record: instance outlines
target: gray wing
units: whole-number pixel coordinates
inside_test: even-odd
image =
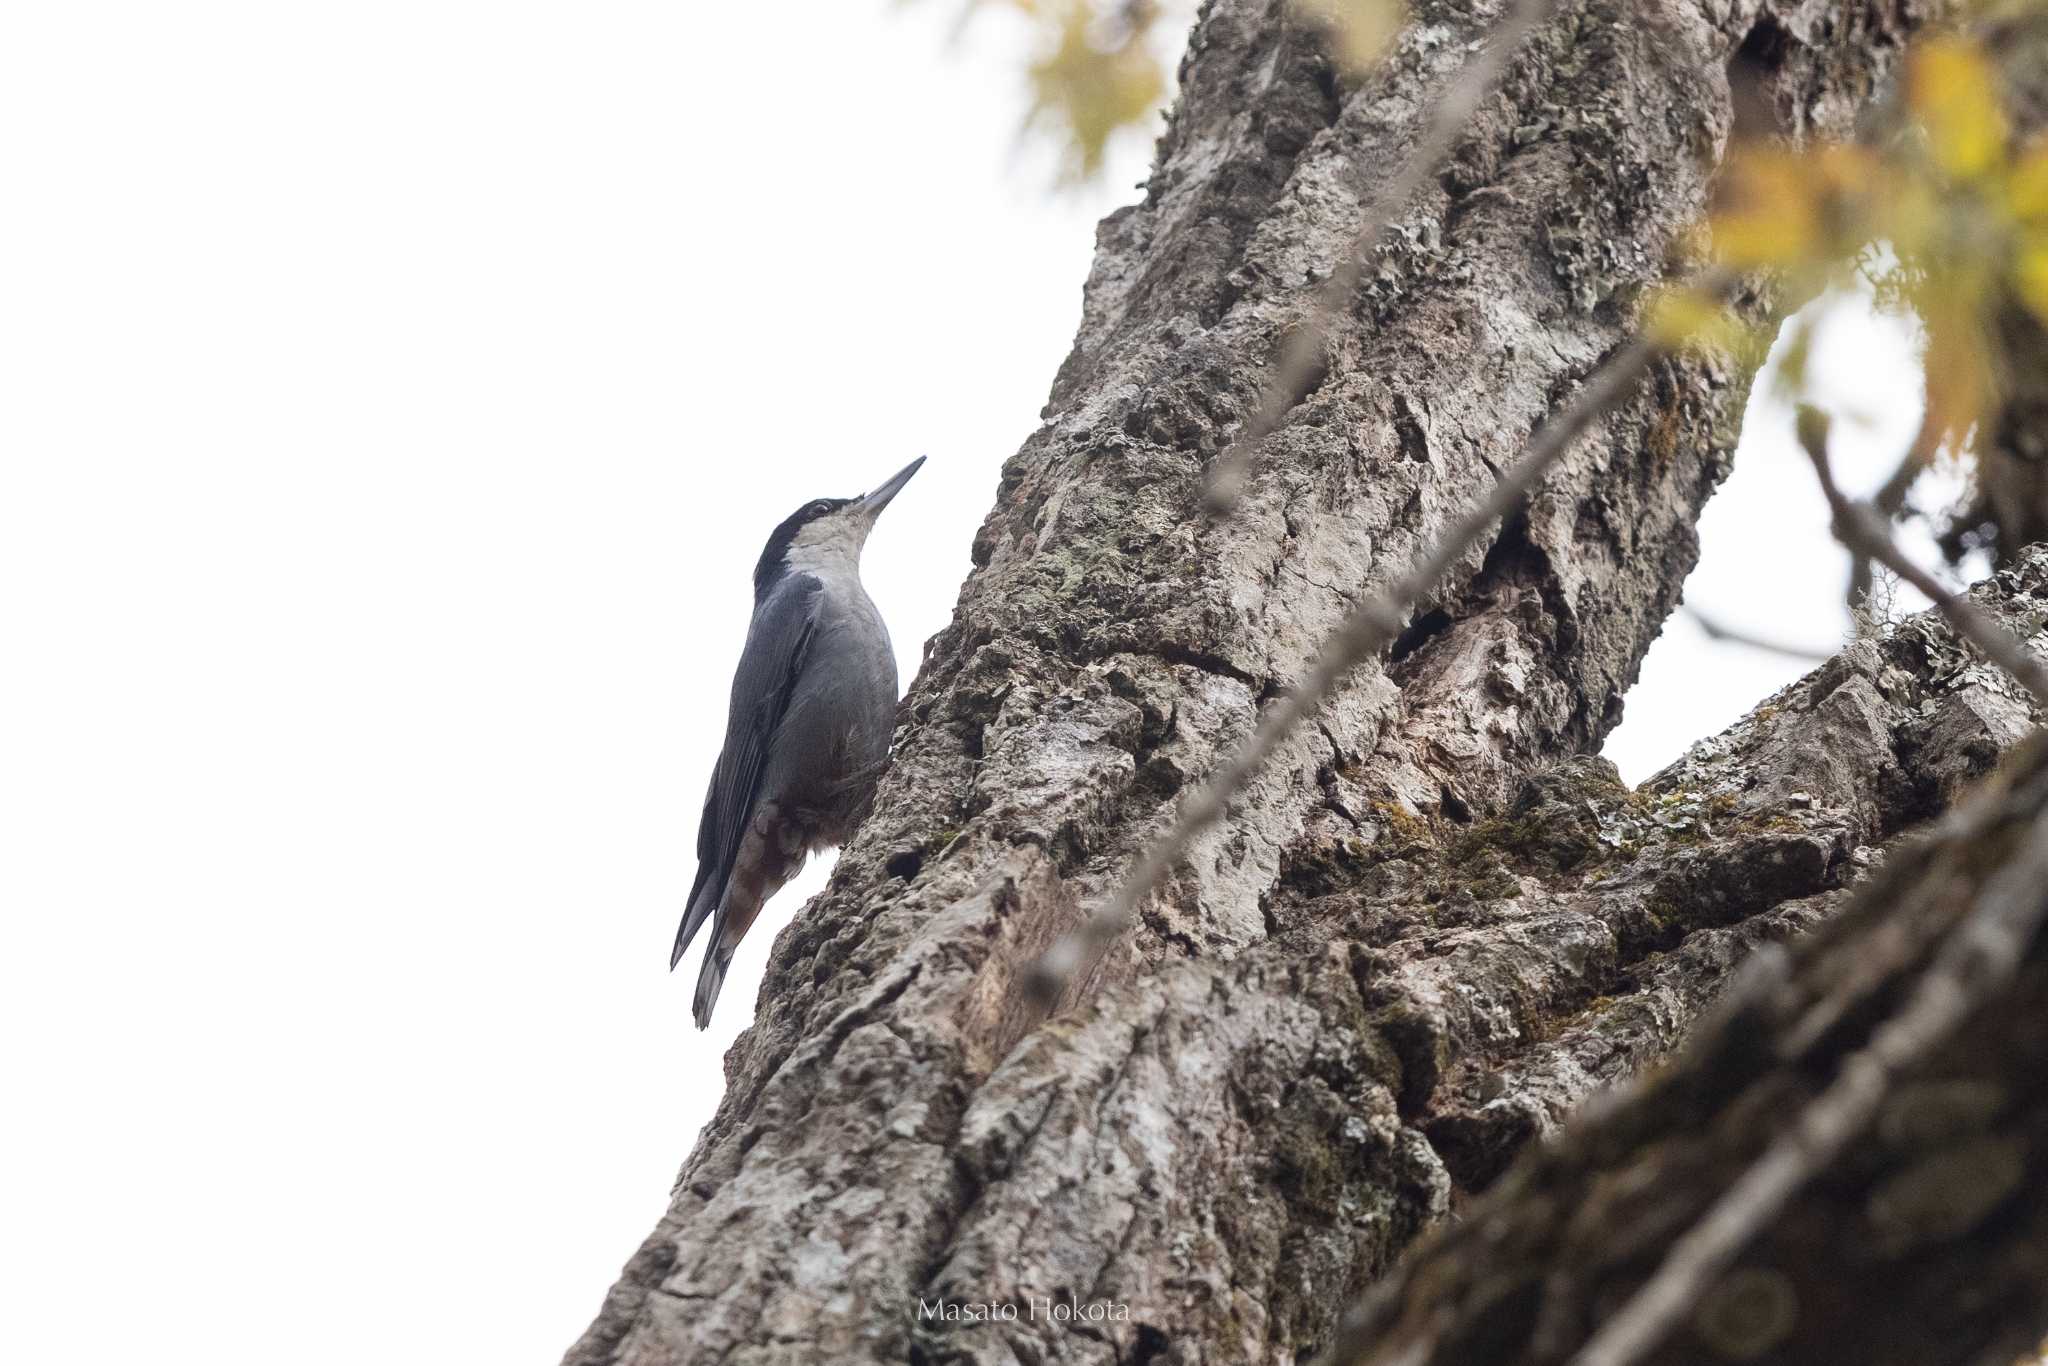
[[[815,627],[821,585],[809,575],[791,575],[756,609],[732,688],[727,735],[709,787],[698,832],[698,870],[672,953],[672,971],[701,926],[722,899],[742,839],[754,813],[770,742],[785,713],[803,668]]]

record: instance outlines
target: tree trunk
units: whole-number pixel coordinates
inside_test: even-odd
[[[1258,452],[1236,513],[1212,523],[1199,510],[1204,467],[1254,409],[1269,366],[1357,227],[1361,203],[1394,166],[1501,7],[1422,2],[1381,70],[1359,85],[1336,73],[1320,32],[1279,0],[1210,0],[1196,28],[1145,201],[1105,220],[1080,331],[1037,431],[1007,465],[952,624],[930,643],[872,812],[827,887],[775,944],[755,1025],[727,1057],[728,1095],[685,1166],[667,1210],[569,1362],[1294,1361],[1331,1340],[1343,1304],[1591,1090],[1667,1053],[1748,948],[1814,924],[1893,833],[1934,811],[2029,723],[2026,709],[1927,625],[1854,648],[1635,794],[1592,759],[1695,557],[1694,519],[1728,466],[1749,378],[1711,355],[1670,360],[1580,441],[1522,513],[1467,557],[1386,658],[1359,670],[1314,727],[1290,741],[1153,897],[1127,940],[1044,1020],[1018,986],[1022,968],[1104,897],[1193,782],[1244,736],[1360,594],[1384,588],[1515,457],[1530,431],[1633,331],[1639,300],[1703,205],[1735,116],[1727,68],[1739,55],[1783,133],[1843,135],[1883,85],[1928,6],[1697,0],[1567,2],[1530,40],[1440,176],[1403,213],[1349,315],[1337,321],[1317,386]],[[1105,1321],[1031,1315],[1046,1302],[1124,1306]],[[990,1302],[1020,1305],[1017,1321],[981,1321]]]

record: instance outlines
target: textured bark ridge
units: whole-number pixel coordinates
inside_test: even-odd
[[[1598,745],[1695,556],[1695,516],[1727,467],[1747,378],[1707,357],[1661,363],[1635,399],[1596,424],[1521,514],[1461,565],[1400,641],[1270,765],[1145,907],[1140,928],[1044,1022],[1015,989],[1021,968],[1106,894],[1177,797],[1247,732],[1359,593],[1384,587],[1513,458],[1530,431],[1631,331],[1639,298],[1703,203],[1733,118],[1726,66],[1744,55],[1787,131],[1845,133],[1922,16],[1914,6],[1637,0],[1566,4],[1532,39],[1440,178],[1402,215],[1308,397],[1257,454],[1237,514],[1212,525],[1198,511],[1203,468],[1252,410],[1270,363],[1440,91],[1498,15],[1494,4],[1420,3],[1382,71],[1356,86],[1335,74],[1321,33],[1278,0],[1211,0],[1196,29],[1146,200],[1104,222],[1081,329],[1037,431],[1008,464],[952,624],[929,644],[875,808],[826,889],[776,943],[756,1025],[728,1055],[728,1096],[681,1173],[671,1204],[569,1361],[1291,1361],[1329,1339],[1339,1304],[1593,1086],[1667,1050],[1745,948],[1815,920],[1876,846],[1997,749],[2021,721],[1893,642],[1868,644],[1638,794],[1580,755]],[[1123,1303],[1127,1320],[921,1321],[919,1304],[1045,1300]]]
[[[1896,850],[1826,931],[1751,961],[1681,1057],[1651,1080],[1581,1118],[1512,1173],[1480,1209],[1411,1256],[1347,1326],[1339,1362],[1565,1362],[1668,1255],[1676,1241],[1793,1122],[1929,976],[1942,940],[1974,905],[2048,810],[2048,747],[2037,737],[1928,836]],[[2020,947],[2016,977],[1890,1087],[1866,1135],[1822,1170],[1701,1295],[1654,1356],[1658,1362],[2015,1362],[2048,1332],[2048,1089],[2048,936],[2036,933]],[[1850,833],[1874,810],[1940,801],[2038,722],[2009,679],[1979,663],[1922,618],[1850,651],[1646,786],[1660,806],[1677,792],[1744,784],[1742,799],[1797,842],[1840,820]],[[2039,650],[2048,594],[2048,550],[2036,545],[1973,596]],[[1819,913],[1841,897],[1826,895],[1747,920],[1743,934]],[[1559,1041],[1576,1053],[1588,1034],[1576,1024]],[[1859,784],[1849,773],[1868,764],[1877,780]]]

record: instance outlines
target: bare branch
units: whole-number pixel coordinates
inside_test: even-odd
[[[1926,402],[1922,423],[1891,475],[1871,500],[1874,510],[1889,523],[1904,512],[1908,493],[1938,450],[1944,433],[1939,421],[1938,406],[1930,396]],[[1852,569],[1848,592],[1848,604],[1854,611],[1869,596],[1875,583],[1869,556],[1852,552]]]
[[[1830,422],[1826,414],[1811,405],[1801,405],[1798,415],[1798,440],[1811,461],[1831,509],[1836,537],[1854,554],[1881,563],[1928,597],[1957,632],[2026,687],[2038,704],[2048,705],[2048,671],[2007,631],[1904,554],[1891,535],[1884,518],[1867,506],[1845,495],[1833,478],[1827,447]]]
[[[1288,337],[1280,363],[1262,392],[1258,409],[1212,465],[1205,500],[1211,513],[1225,513],[1236,504],[1252,449],[1279,428],[1287,415],[1306,395],[1320,369],[1332,319],[1348,309],[1372,257],[1391,222],[1453,150],[1482,100],[1488,95],[1529,33],[1553,12],[1557,0],[1518,0],[1482,51],[1461,70],[1435,106],[1429,125],[1397,173],[1382,183],[1363,213],[1361,225],[1342,259],[1323,284],[1304,323]]]
[[[1737,644],[1803,661],[1822,662],[1832,657],[1831,652],[1785,643],[1750,633],[1739,628],[1727,626],[1718,619],[1688,604],[1681,608],[1712,640]]]

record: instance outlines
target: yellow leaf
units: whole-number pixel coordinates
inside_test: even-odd
[[[1803,401],[1806,396],[1814,332],[1812,315],[1796,314],[1786,344],[1777,357],[1776,395],[1784,401]]]
[[[1684,287],[1661,288],[1651,299],[1646,312],[1644,328],[1651,340],[1663,349],[1672,350],[1695,344],[1733,350],[1740,338],[1743,328],[1716,299],[1698,290]]]
[[[1877,187],[1884,168],[1878,156],[1867,148],[1853,143],[1825,143],[1814,148],[1807,158],[1817,178],[1829,194],[1842,197],[1859,196]]]
[[[1821,245],[1821,222],[1813,192],[1817,185],[1797,157],[1776,148],[1755,148],[1729,159],[1719,206],[1710,219],[1716,257],[1724,263],[1739,268],[1790,264],[1805,259]]]
[[[2007,207],[2013,218],[2023,223],[2048,227],[2048,139],[2037,139],[2031,147],[2017,159],[2007,175],[2005,183]]]
[[[2044,326],[2048,326],[2048,230],[2037,230],[2023,239],[2014,264],[2014,285],[2019,296]]]
[[[1924,174],[1916,174],[1905,168],[1897,168],[1885,183],[1883,193],[1872,195],[1866,202],[1870,210],[1867,232],[1868,238],[1888,241],[1901,259],[1917,259],[1934,250],[1953,217],[1954,199],[1939,192],[1943,189]]]
[[[1958,442],[1990,407],[1993,386],[1985,343],[1974,309],[1950,300],[1924,300],[1918,305],[1926,335],[1924,361],[1928,427]]]
[[[1142,29],[1132,29],[1113,49],[1099,46],[1090,33],[1096,17],[1087,3],[1071,3],[1059,15],[1059,38],[1053,50],[1029,68],[1035,98],[1031,117],[1053,116],[1065,122],[1073,141],[1073,158],[1080,176],[1092,175],[1100,166],[1108,139],[1118,130],[1142,121],[1158,103],[1164,91],[1164,76],[1144,45]]]
[[[1975,45],[1951,34],[1926,39],[1913,52],[1908,73],[1909,103],[1925,128],[1935,160],[1949,174],[1963,179],[1980,176],[1994,169],[2002,161],[2007,141],[2006,123],[1998,98],[1998,84],[1994,69]]]
[[[1345,68],[1355,74],[1371,68],[1406,18],[1402,0],[1291,0],[1296,9],[1329,24],[1337,39],[1337,58]]]

